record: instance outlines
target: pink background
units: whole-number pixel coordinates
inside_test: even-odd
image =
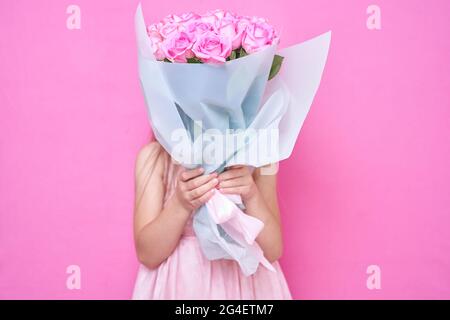
[[[284,227],[285,251],[281,262],[294,297],[300,299],[450,298],[450,167],[450,51],[450,1],[374,0],[382,9],[382,31],[369,31],[366,26],[366,9],[373,1],[353,0],[340,1],[328,0],[277,1],[241,0],[207,1],[144,1],[143,6],[147,22],[153,22],[172,12],[225,8],[244,14],[264,16],[283,32],[282,46],[289,46],[332,29],[333,35],[331,50],[321,86],[292,157],[281,164],[280,197]],[[1,1],[0,8],[0,298],[115,298],[130,298],[137,268],[132,238],[133,172],[135,155],[149,138],[149,127],[137,73],[133,18],[138,1],[61,0],[21,1]],[[82,290],[67,290],[66,285],[66,267],[73,264],[81,266]],[[381,268],[381,290],[369,290],[366,286],[366,268],[373,263]],[[73,3],[81,7],[81,30],[68,30],[66,8]]]

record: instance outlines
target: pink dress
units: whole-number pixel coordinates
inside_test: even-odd
[[[287,299],[292,299],[288,286],[278,261],[273,263],[276,272],[271,271],[260,265],[256,273],[247,277],[241,272],[237,262],[230,260],[217,260],[211,261],[205,258],[193,230],[192,215],[185,227],[177,248],[158,268],[151,270],[140,264],[132,298],[140,300],[157,299],[202,299],[206,300],[211,299],[236,300],[245,299],[274,299],[278,300]],[[174,190],[176,180],[175,176],[180,167],[170,162],[170,157],[166,157],[166,171],[165,178],[166,190],[164,202],[168,199]]]

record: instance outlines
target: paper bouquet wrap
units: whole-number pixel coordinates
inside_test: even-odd
[[[327,58],[331,37],[331,31],[310,40],[278,51],[276,43],[258,52],[219,65],[204,63],[171,63],[155,60],[140,4],[134,18],[137,38],[139,75],[154,135],[158,141],[174,160],[187,168],[202,166],[207,173],[223,171],[227,166],[240,165],[259,167],[279,162],[290,156],[301,128],[316,94]],[[193,228],[204,254],[209,260],[230,259],[237,261],[243,273],[249,275],[255,273],[260,263],[270,270],[275,271],[255,240],[264,225],[261,221],[245,213],[239,196],[228,196],[216,191],[211,199],[194,213]],[[283,56],[284,60],[280,71],[276,77],[268,81],[270,70],[275,53]]]

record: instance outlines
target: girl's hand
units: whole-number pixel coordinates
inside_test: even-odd
[[[181,171],[177,178],[177,184],[175,194],[176,198],[183,208],[190,212],[198,208],[209,200],[213,196],[217,183],[218,185],[217,173],[208,174],[203,176],[204,168],[198,168],[191,170],[185,170]]]
[[[218,176],[219,182],[219,189],[221,193],[228,194],[236,194],[240,195],[243,200],[247,200],[251,198],[257,194],[258,189],[255,183],[249,167],[240,165],[238,166],[233,166],[228,168],[222,173]]]

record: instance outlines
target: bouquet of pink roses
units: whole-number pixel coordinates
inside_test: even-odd
[[[158,23],[146,26],[140,4],[136,13],[135,22],[138,50],[139,75],[154,135],[171,157],[186,168],[203,167],[206,173],[219,172],[232,165],[243,165],[260,167],[280,161],[289,157],[318,88],[327,57],[330,40],[329,32],[310,40],[282,50],[277,54],[279,39],[277,32],[265,19],[254,17],[242,17],[226,11],[218,10],[199,15],[192,13],[168,16]],[[254,274],[260,263],[270,270],[274,270],[255,240],[265,223],[243,212],[243,204],[239,196],[228,196],[217,191],[206,204],[200,207],[194,215],[193,226],[203,253],[209,260],[224,259],[236,260],[245,276]],[[275,132],[274,139],[268,139],[269,133]]]
[[[179,15],[168,15],[161,22],[148,25],[147,30],[155,59],[168,62],[191,63],[210,63],[221,64],[259,51],[279,42],[279,36],[274,28],[266,19],[258,17],[240,16],[228,11],[217,10],[201,15],[192,12]],[[280,69],[283,58],[275,54],[268,80],[273,78]]]

